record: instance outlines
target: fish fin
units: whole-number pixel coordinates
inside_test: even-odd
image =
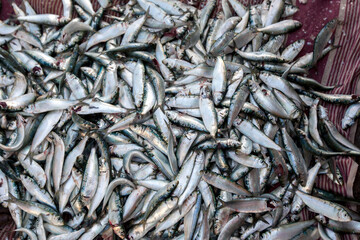
[[[16,197],[11,194],[13,193],[8,192],[8,196],[9,198],[8,199],[4,199],[3,201],[8,203],[12,203],[16,200],[18,199]]]
[[[258,76],[260,71],[254,67],[250,67],[249,69],[252,76],[252,80],[255,81],[257,80],[255,79],[253,78],[256,78],[256,76]],[[238,85],[243,85],[241,83]]]
[[[79,52],[83,54],[85,51],[86,53],[88,41],[86,41],[82,43],[79,45]]]
[[[280,147],[281,150],[279,151],[284,152],[290,152],[288,150],[282,147]]]
[[[285,79],[286,79],[292,68],[296,63],[296,61],[295,61],[291,64],[290,65],[282,75],[281,77]]]
[[[337,19],[338,25],[344,25],[345,24],[345,20],[341,20]]]
[[[79,103],[77,103],[77,106],[89,106],[90,104],[83,101],[87,100],[87,97],[80,99],[78,99]]]
[[[259,215],[257,216],[258,220],[259,220],[269,225],[270,225],[268,221],[261,215]]]
[[[205,207],[203,215],[205,220],[206,221],[207,221],[209,217],[209,213],[211,204],[210,204],[206,206]],[[206,219],[205,217],[206,215]],[[211,222],[211,219],[210,220]]]
[[[221,204],[220,209],[225,207],[226,202],[219,198],[218,200]]]
[[[335,49],[342,47],[342,45],[333,45],[332,43],[331,47],[332,45],[332,50]]]
[[[179,207],[178,210],[180,214],[181,216],[182,214],[182,208]]]
[[[15,21],[19,21],[17,19],[18,17],[14,14],[10,14],[7,19],[8,20],[11,22]],[[13,3],[15,3],[15,0],[8,0],[9,3],[10,1],[10,5]],[[24,24],[19,24],[22,25]]]
[[[143,228],[143,230],[145,230],[146,224],[146,220],[144,219],[143,218],[139,224],[141,224]]]
[[[111,133],[110,130],[109,132],[107,128],[104,129],[98,129],[98,132],[105,138]]]
[[[146,11],[144,17],[145,15],[145,18],[146,20],[149,16],[150,6],[149,6]]]
[[[80,191],[69,201],[74,202],[75,202],[80,195]]]
[[[30,165],[32,165],[34,153],[30,151],[29,151],[27,155],[26,154],[26,159],[28,156],[30,163]]]
[[[50,98],[54,96],[55,94],[54,90],[56,86],[56,84],[53,84],[47,93],[48,93],[48,97]],[[63,77],[65,72],[62,74]]]
[[[317,163],[318,161],[321,165],[321,166],[328,162],[330,159],[326,159],[321,157],[315,157],[315,162]]]
[[[58,201],[59,200],[60,190],[60,189],[54,193],[54,198]]]
[[[329,161],[329,167],[330,171],[333,176],[334,180],[333,178],[333,181],[335,184],[336,182],[340,184],[341,182],[338,177],[337,174],[337,165],[336,161],[332,158],[332,161]]]

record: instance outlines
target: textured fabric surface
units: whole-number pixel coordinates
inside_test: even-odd
[[[292,17],[304,23],[301,29],[289,35],[287,40],[287,44],[301,38],[306,40],[305,46],[300,55],[303,55],[312,51],[315,37],[322,27],[330,20],[336,17],[341,21],[341,25],[336,29],[334,40],[334,44],[340,47],[329,54],[324,59],[320,60],[316,68],[310,71],[309,76],[326,85],[337,85],[341,86],[335,89],[330,93],[353,94],[360,94],[360,88],[359,84],[360,72],[360,36],[359,32],[360,28],[360,0],[308,0],[307,4],[301,4],[296,0],[296,4],[301,10]],[[358,165],[349,157],[342,157],[337,159],[337,164],[344,178],[344,186],[335,185],[326,175],[319,176],[315,186],[320,188],[338,193],[346,196],[353,197],[353,187]],[[354,142],[356,130],[356,124],[351,128],[345,131],[341,130],[341,120],[348,106],[321,103],[328,108],[330,118],[341,132],[350,140]],[[37,13],[62,13],[62,2],[58,0],[28,0]],[[6,19],[12,14],[11,1],[6,0],[2,0],[2,4],[1,19]],[[193,3],[201,9],[207,1],[195,1]],[[261,2],[261,0],[255,1],[243,0],[244,4]],[[303,217],[308,218],[312,216],[308,211],[304,211]],[[95,11],[99,6],[98,1],[93,1]],[[218,0],[218,4],[217,11],[221,8],[220,0]],[[0,234],[3,232],[1,226],[0,222]],[[113,1],[115,5],[121,1]],[[15,0],[16,3],[22,3],[18,0]],[[350,239],[351,235],[345,238]]]
[[[7,209],[1,207],[0,210],[0,239],[3,240],[8,239],[12,239],[14,235],[13,229],[14,230],[15,228],[15,224],[14,224],[10,215],[7,210]]]

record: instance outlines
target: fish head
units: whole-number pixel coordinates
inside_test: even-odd
[[[338,214],[337,212],[337,216],[340,221],[347,222],[351,221],[352,219],[350,215],[347,211],[343,209],[339,209]]]
[[[223,98],[223,94],[220,92],[214,92],[213,95],[214,103],[215,105],[219,105]]]
[[[208,98],[212,95],[211,94],[209,87],[206,85],[202,85],[200,89],[200,98]]]
[[[44,75],[43,70],[41,67],[41,66],[38,65],[38,66],[33,67],[32,69],[32,73],[37,76],[43,76]]]
[[[354,120],[351,118],[347,116],[345,116],[342,120],[342,129],[346,130],[348,128],[354,124]]]
[[[45,221],[49,222],[54,225],[57,226],[62,226],[64,225],[64,221],[61,217],[60,215],[52,213],[47,213],[49,214],[41,214],[43,217]]]

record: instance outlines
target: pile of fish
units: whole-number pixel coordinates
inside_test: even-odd
[[[343,121],[343,128],[351,126],[360,114],[359,96],[328,93],[339,86],[325,86],[306,76],[308,72],[325,55],[336,48],[330,41],[339,21],[335,18],[325,25],[315,38],[313,52],[298,57],[305,43],[302,38],[286,46],[286,34],[301,28],[301,22],[290,19],[299,9],[285,0],[265,0],[262,4],[245,6],[237,0],[221,0],[221,10],[217,12],[216,0],[209,0],[201,10],[192,5],[172,0],[130,0],[126,5],[114,5],[106,0],[98,0],[101,6],[96,12],[89,0],[63,0],[63,15],[37,14],[26,0],[23,9],[13,3],[15,17],[0,23],[0,155],[0,203],[8,208],[15,223],[16,239],[93,239],[99,236],[126,239],[291,239],[340,239],[340,233],[360,233],[360,215],[345,206],[356,201],[313,187],[317,177],[324,174],[336,184],[343,185],[343,179],[336,163],[338,156],[359,156],[360,149],[341,135],[329,118],[321,102],[350,105]],[[305,208],[317,216],[310,220],[302,220],[299,214]]]

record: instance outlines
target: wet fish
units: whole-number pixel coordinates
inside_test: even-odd
[[[352,94],[333,94],[329,91],[339,86],[326,86],[304,75],[318,60],[332,50],[342,51],[328,42],[340,21],[335,19],[326,24],[316,37],[313,51],[299,58],[305,39],[298,39],[284,47],[285,35],[302,27],[299,20],[288,19],[300,9],[286,0],[266,0],[261,4],[244,5],[238,0],[222,0],[220,12],[216,0],[209,0],[200,10],[191,3],[169,0],[140,0],[114,6],[107,0],[98,0],[100,7],[97,11],[90,0],[63,1],[62,15],[36,13],[28,2],[24,1],[25,11],[12,3],[16,17],[0,23],[0,203],[10,211],[19,238],[40,239],[93,239],[115,235],[121,239],[295,239],[339,238],[338,232],[360,233],[359,215],[344,204],[357,202],[313,187],[319,175],[324,174],[335,184],[346,184],[332,157],[360,155],[360,149],[344,137],[329,117],[321,102],[350,105],[342,122],[343,129],[350,127],[360,115],[359,96]],[[300,212],[304,207],[315,215],[316,220],[298,221]],[[74,8],[80,17],[73,17]]]

